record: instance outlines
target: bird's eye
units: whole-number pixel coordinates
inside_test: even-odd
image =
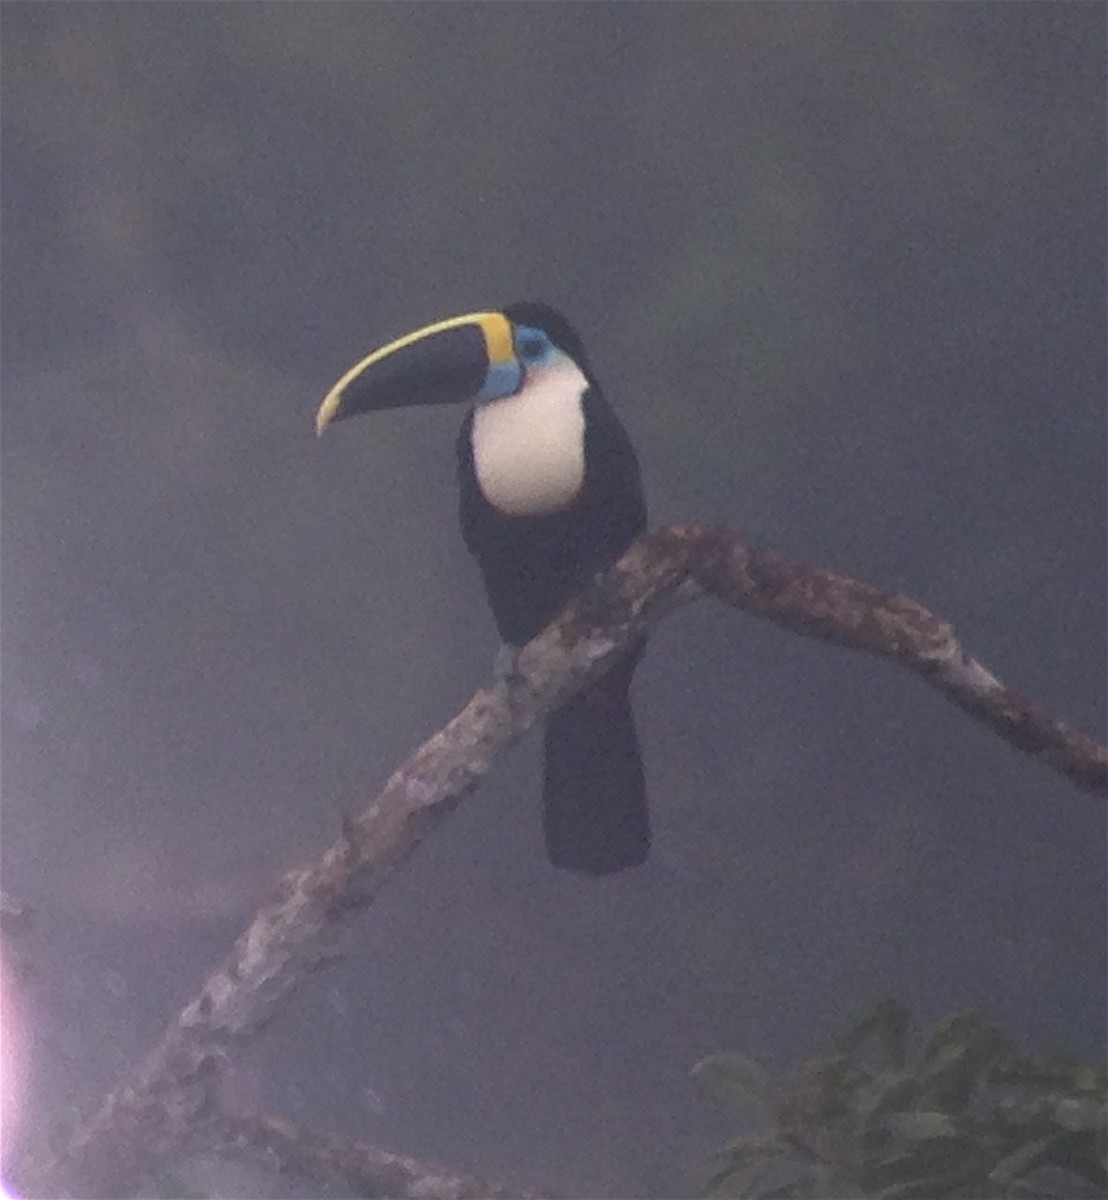
[[[519,353],[524,360],[533,362],[542,357],[545,349],[545,343],[542,338],[535,336],[528,336],[521,339],[519,346]]]

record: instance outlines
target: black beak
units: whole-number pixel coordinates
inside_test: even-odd
[[[316,430],[319,435],[333,422],[366,412],[416,405],[423,406],[471,401],[481,394],[492,365],[513,359],[511,325],[501,313],[485,312],[447,319],[413,332],[377,350],[351,368],[326,395],[316,416]]]

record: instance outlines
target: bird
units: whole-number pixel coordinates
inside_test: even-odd
[[[625,429],[602,392],[579,334],[561,312],[546,303],[521,302],[437,321],[386,344],[354,364],[325,395],[315,417],[318,435],[336,422],[360,414],[412,406],[470,404],[456,443],[460,525],[464,541],[477,563],[501,643],[509,658],[543,629],[645,530],[647,515],[638,457]],[[645,644],[640,640],[611,668],[548,715],[544,731],[543,824],[546,853],[553,866],[585,875],[602,876],[640,865],[650,854],[651,830],[642,761],[629,692]]]

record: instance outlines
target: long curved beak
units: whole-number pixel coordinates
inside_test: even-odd
[[[316,415],[315,428],[318,436],[332,423],[361,413],[415,405],[448,404],[481,399],[486,394],[505,394],[519,385],[509,377],[520,369],[514,355],[511,322],[500,312],[477,312],[439,321],[402,337],[373,352],[349,369],[326,394]]]

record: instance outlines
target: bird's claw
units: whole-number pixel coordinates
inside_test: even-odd
[[[503,642],[498,649],[494,661],[493,669],[494,679],[494,687],[497,694],[508,699],[518,675],[518,660],[519,648]]]

